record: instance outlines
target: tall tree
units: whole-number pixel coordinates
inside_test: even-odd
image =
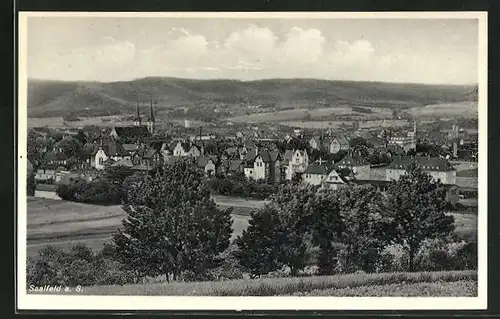
[[[385,201],[381,193],[371,186],[357,186],[355,187],[342,189],[336,193],[337,199],[336,201],[340,208],[341,225],[338,240],[345,245],[344,256],[344,271],[349,272],[353,272],[357,270],[362,270],[366,272],[375,272],[377,268],[377,262],[384,247],[390,242],[393,237],[392,226],[392,217],[384,206]]]
[[[229,239],[231,235],[231,210],[219,210],[214,202],[210,197],[210,193],[205,183],[203,172],[183,162],[171,163],[159,169],[151,176],[144,176],[143,180],[134,184],[128,191],[127,198],[122,207],[126,211],[127,215],[123,222],[123,229],[119,230],[113,237],[117,259],[143,276],[154,276],[164,274],[168,279],[171,275],[174,280],[184,271],[190,271],[199,274],[217,265],[218,257],[229,245]]]
[[[27,156],[34,166],[37,167],[41,164],[43,156],[43,152],[44,152],[47,145],[46,141],[41,137],[29,130],[27,138]]]
[[[276,211],[279,219],[281,223],[278,235],[278,244],[280,248],[280,252],[279,257],[282,264],[289,266],[293,276],[306,265],[307,257],[308,235],[311,230],[312,222],[315,212],[310,203],[315,200],[316,194],[316,188],[307,186],[288,184],[279,189],[271,198],[271,205]]]
[[[62,153],[68,157],[69,158],[74,157],[78,157],[80,153],[80,150],[82,146],[78,140],[74,138],[70,137],[66,137],[57,143],[57,147],[61,149]]]
[[[333,274],[337,265],[338,249],[335,244],[338,240],[342,231],[342,227],[339,202],[335,192],[328,191],[322,191],[308,203],[307,209],[312,213],[312,234],[313,244],[319,247],[319,252],[317,262],[320,274],[325,275]]]
[[[248,227],[235,241],[238,247],[235,255],[241,265],[249,272],[251,277],[255,278],[280,268],[281,264],[279,258],[279,252],[280,248],[277,244],[277,240],[281,223],[275,210],[271,206],[267,206],[262,209],[252,212]]]
[[[394,221],[394,242],[401,245],[408,255],[408,267],[409,271],[414,271],[414,263],[415,257],[423,243],[427,239],[433,239],[445,236],[454,230],[454,220],[453,216],[447,215],[445,211],[446,203],[446,195],[445,190],[441,182],[433,180],[431,176],[424,172],[413,163],[407,167],[406,174],[402,176],[389,187],[387,194],[388,195],[387,202],[393,215]]]

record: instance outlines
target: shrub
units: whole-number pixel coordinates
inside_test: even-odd
[[[45,247],[39,251],[39,255],[37,259],[28,258],[27,263],[27,284],[36,286],[51,285],[78,286],[77,285],[87,286],[96,285],[120,285],[132,283],[136,283],[138,279],[134,272],[127,271],[123,269],[123,265],[106,257],[109,256],[104,250],[96,254],[88,247],[81,244],[77,244],[71,248],[69,252],[50,246]]]
[[[265,199],[276,192],[279,186],[274,184],[269,184],[263,181],[259,181],[248,179],[243,175],[237,175],[223,176],[217,175],[208,180],[207,185],[213,193],[219,195],[243,197],[257,199]]]
[[[73,180],[69,185],[62,184],[57,187],[56,193],[64,200],[96,204],[120,204],[121,200],[120,199],[119,188],[105,179],[97,179],[91,182],[88,182],[82,179]]]
[[[464,241],[458,242],[446,242],[442,240],[434,240],[426,243],[417,256],[416,262],[417,268],[422,271],[433,271],[456,270],[472,270],[477,269],[477,244],[473,242],[469,243]]]

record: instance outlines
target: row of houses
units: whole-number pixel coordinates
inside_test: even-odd
[[[356,159],[348,156],[337,164],[319,161],[310,164],[303,174],[302,177],[303,182],[310,185],[320,186],[323,188],[335,189],[350,185],[371,185],[376,187],[381,191],[386,191],[390,185],[391,182],[399,180],[402,175],[406,174],[406,169],[410,164],[414,163],[433,178],[433,180],[440,180],[446,190],[446,198],[449,203],[456,204],[459,200],[459,188],[456,182],[456,170],[446,159],[440,158],[425,158],[419,157],[409,158],[394,158],[390,165],[384,168],[385,174],[376,177],[372,175],[370,165],[361,159]]]

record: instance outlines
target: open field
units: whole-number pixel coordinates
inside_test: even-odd
[[[469,118],[478,118],[478,106],[477,102],[472,102],[466,101],[468,102],[444,103],[427,105],[423,107],[416,107],[410,108],[407,112],[413,116],[418,118],[427,117],[431,117],[435,118],[440,117],[455,117],[459,116]]]
[[[368,296],[376,296],[388,292],[393,296],[427,296],[430,292],[437,291],[446,296],[473,296],[477,294],[477,271],[449,271],[447,272],[396,273],[362,274],[354,274],[327,276],[249,279],[233,280],[214,282],[181,282],[141,284],[118,286],[93,286],[85,288],[83,293],[90,295],[154,295],[163,296],[167,295],[198,296],[278,296],[298,294],[325,295],[345,296],[349,295]],[[400,287],[400,291],[392,289]],[[439,285],[444,286],[439,290]],[[432,282],[436,285],[428,285]],[[418,291],[421,287],[424,291]]]
[[[27,207],[27,252],[30,257],[36,255],[40,249],[47,245],[51,245],[65,249],[69,248],[78,242],[82,242],[97,250],[101,248],[103,243],[109,240],[111,236],[120,226],[125,214],[119,205],[107,206],[94,205],[64,201],[29,197]],[[248,225],[249,214],[252,209],[263,206],[265,202],[225,197],[214,197],[220,208],[233,207],[233,239],[240,234]]]
[[[356,121],[350,120],[340,121],[336,120],[326,121],[285,121],[278,123],[284,126],[304,128],[319,129],[334,129],[339,128],[343,125],[350,126],[356,122],[359,128],[376,128],[383,127],[387,128],[392,127],[403,127],[408,126],[411,124],[406,120],[384,119],[386,120],[370,120]],[[432,122],[435,120],[423,120],[418,123]]]
[[[363,109],[372,111],[369,113],[363,113],[357,112],[350,107],[346,106],[338,106],[334,107],[310,109],[299,108],[272,112],[261,113],[239,116],[227,119],[234,122],[249,123],[274,122],[303,120],[308,114],[310,119],[320,119],[331,118],[331,122],[335,122],[335,116],[353,116],[370,119],[391,118],[392,115],[391,110],[383,108],[363,107]]]

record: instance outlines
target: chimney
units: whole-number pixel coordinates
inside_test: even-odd
[[[453,157],[456,158],[457,156],[457,144],[456,139],[453,143]]]

